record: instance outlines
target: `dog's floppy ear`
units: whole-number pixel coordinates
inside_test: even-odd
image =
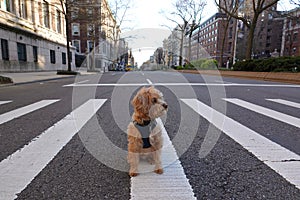
[[[143,107],[147,107],[147,106],[149,103],[149,98],[148,91],[149,93],[149,88],[147,88],[143,87],[143,88],[139,90],[139,91],[133,99],[131,103],[132,103],[132,104],[135,108],[139,109]]]
[[[131,102],[131,104],[135,107],[136,107],[143,104],[142,95],[142,93],[145,89],[145,87],[144,87],[140,89],[135,96]]]

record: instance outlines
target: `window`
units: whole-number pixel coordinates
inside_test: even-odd
[[[76,52],[80,53],[80,40],[73,40],[72,42],[73,46],[77,47],[76,48]]]
[[[12,0],[4,0],[3,9],[9,12],[12,12],[13,10],[13,4]]]
[[[26,4],[25,0],[18,0],[19,6],[19,16],[23,18],[27,18],[27,11]]]
[[[45,1],[43,1],[43,5],[42,10],[43,8],[43,14],[44,26],[48,28],[50,28],[49,15],[49,3]]]
[[[95,33],[95,28],[94,24],[88,24],[87,29],[87,35],[89,36],[93,36]]]
[[[233,34],[233,29],[234,28],[230,27],[229,32],[229,38],[232,38]]]
[[[293,41],[297,41],[298,37],[298,33],[297,32],[293,34]]]
[[[17,43],[18,59],[20,61],[27,61],[27,58],[26,45],[22,43]]]
[[[93,48],[94,45],[92,41],[88,41],[87,44],[88,42],[87,46],[88,44],[88,52],[90,52],[94,49]]]
[[[79,9],[80,8],[72,8],[71,17],[72,19],[76,19],[78,17]]]
[[[80,28],[79,24],[75,23],[73,23],[72,26],[72,35],[77,36],[81,35],[80,34]]]
[[[55,56],[55,51],[54,50],[50,50],[50,63],[55,64],[56,61]]]
[[[57,10],[56,13],[56,29],[58,33],[61,33],[61,14],[59,10]]]
[[[93,15],[93,11],[92,8],[87,8],[86,11],[88,16],[92,16]]]
[[[62,64],[66,64],[66,53],[64,52],[62,52]]]
[[[4,39],[1,39],[1,43],[2,57],[3,60],[9,60],[9,52],[8,41]]]
[[[37,46],[33,46],[33,58],[34,62],[38,62],[38,50]]]

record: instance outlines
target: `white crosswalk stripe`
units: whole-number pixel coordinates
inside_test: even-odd
[[[239,99],[236,99],[224,98],[224,100],[237,105],[245,108],[258,113],[286,123],[294,126],[300,128],[300,119],[295,117],[278,112],[264,107],[247,102]]]
[[[38,102],[37,102],[21,108],[5,113],[1,115],[0,116],[0,124],[2,124],[9,121],[27,114],[42,108],[59,101],[61,100],[43,100]]]
[[[157,119],[158,124],[162,127],[162,132],[164,143],[162,151],[162,162],[164,169],[164,173],[160,175],[154,174],[152,171],[153,166],[148,164],[144,165],[140,162],[139,169],[140,172],[149,172],[147,173],[141,173],[139,176],[131,178],[131,199],[134,200],[157,199],[162,199],[166,200],[171,199],[186,200],[195,199],[193,191],[191,186],[185,174],[178,157],[175,149],[170,140],[162,122],[161,119]]]
[[[283,177],[288,181],[293,184],[300,189],[300,156],[293,152],[266,138],[262,136],[258,133],[237,122],[221,113],[206,105],[196,99],[182,99],[182,101],[190,107],[196,112],[203,117],[238,143],[279,174]],[[232,102],[240,102],[236,100]]]
[[[0,183],[6,183],[1,185],[0,190],[0,199],[3,200],[15,198],[17,193],[19,193],[27,187],[31,182],[48,164],[58,153],[101,107],[106,101],[106,99],[90,99],[40,135],[32,140],[30,143],[0,162]],[[300,156],[295,153],[264,137],[258,133],[241,124],[208,106],[196,99],[181,99],[184,103],[190,107],[197,113],[226,134],[291,183],[300,189]],[[170,140],[161,120],[159,118],[158,123],[163,127],[164,147],[162,154],[162,158],[164,169],[164,174],[160,175],[153,173],[142,173],[151,171],[152,166],[140,164],[140,176],[131,178],[131,200],[148,199],[195,199],[195,195],[177,155],[175,149]],[[300,127],[299,119],[282,113],[238,99],[227,99],[224,100],[267,116],[295,126]],[[0,124],[4,123],[59,101],[60,100],[44,100],[0,115]],[[266,99],[273,102],[296,107],[300,104],[289,101],[278,99]],[[10,103],[12,101],[0,101],[0,104]]]
[[[17,193],[21,192],[34,178],[57,154],[71,139],[87,122],[97,111],[102,106],[106,100],[104,99],[91,99],[86,102],[50,128],[34,139],[20,150],[17,151],[7,158],[0,162],[0,181],[1,185],[0,190],[0,199],[4,200],[7,199],[14,199]]]
[[[300,103],[297,103],[281,99],[266,99],[266,100],[278,103],[289,106],[297,108],[300,108]]]
[[[10,103],[13,101],[0,101],[0,105]]]

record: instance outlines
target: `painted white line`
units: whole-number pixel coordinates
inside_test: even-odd
[[[149,84],[152,85],[153,85],[152,81],[150,79],[146,79]]]
[[[86,102],[50,128],[34,139],[20,150],[17,151],[0,163],[0,180],[1,184],[0,191],[0,199],[14,199],[18,193],[20,193],[41,171],[71,139],[86,123],[104,103],[107,100],[101,99],[91,99]]]
[[[293,85],[285,84],[287,85],[281,84],[283,85],[275,84],[246,84],[228,83],[155,83],[152,85],[157,86],[206,86],[225,87],[281,87],[286,88],[284,87],[291,88],[300,88],[300,85]],[[100,84],[72,84],[62,86],[64,87],[124,87],[129,86],[127,87],[134,86],[148,86],[153,84],[141,83],[129,83],[119,84],[115,83],[109,84],[104,84],[98,83]]]
[[[135,83],[121,84],[117,84],[111,83],[113,84],[72,84],[62,86],[64,87],[135,87],[144,86],[148,86],[151,84],[145,83]]]
[[[204,104],[196,99],[181,99],[182,101],[207,120],[250,152],[283,177],[288,181],[299,189],[300,189],[300,156],[293,152],[266,138],[254,131],[239,123],[219,112]]]
[[[282,104],[297,108],[300,108],[300,103],[297,103],[281,99],[266,99],[266,100]]]
[[[154,165],[146,164],[141,162],[139,166],[139,172],[145,172],[141,173],[136,177],[131,177],[131,200],[164,199],[183,199],[185,200],[196,199],[193,192],[192,188],[185,174],[178,157],[175,149],[164,127],[163,123],[161,119],[157,119],[157,123],[162,127],[162,132],[164,143],[162,151],[162,162],[164,169],[164,174],[158,175],[151,171]]]
[[[258,113],[286,123],[294,126],[300,128],[300,119],[292,116],[275,111],[267,108],[250,103],[239,99],[237,99],[231,98],[233,99],[228,98],[224,98],[224,100],[237,105],[245,108]]]
[[[0,105],[10,103],[13,101],[0,101]]]
[[[85,81],[81,81],[74,84],[80,84],[88,82],[90,80],[83,80]]]
[[[216,80],[214,81],[218,83],[228,84],[232,84],[234,83],[222,80]]]
[[[24,115],[32,112],[54,103],[61,100],[43,100],[38,102],[37,102],[21,108],[5,113],[1,115],[0,116],[0,124],[2,124],[9,121]]]

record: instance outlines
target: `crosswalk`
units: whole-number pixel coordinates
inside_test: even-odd
[[[48,164],[61,150],[82,128],[105,103],[108,99],[90,99],[67,115],[62,119],[35,138],[28,144],[0,162],[0,183],[6,183],[1,185],[0,190],[0,199],[14,199],[18,193],[22,192],[31,182]],[[210,123],[234,140],[293,185],[300,189],[300,156],[263,136],[258,132],[252,130],[245,125],[238,122],[196,99],[183,99],[181,101]],[[165,129],[164,128],[165,139],[168,143],[168,149],[164,149],[163,163],[172,158],[176,161],[171,165],[163,165],[166,167],[165,174],[160,176],[158,175],[145,173],[131,180],[131,195],[132,199],[147,199],[149,188],[147,188],[147,194],[145,188],[135,187],[135,185],[153,186],[153,191],[157,198],[195,199],[192,188],[187,178]],[[254,112],[285,123],[294,127],[300,128],[300,119],[296,117],[240,99],[234,98],[224,98],[223,100],[229,103]],[[0,126],[15,119],[49,106],[55,105],[61,99],[46,99],[31,104],[8,112],[0,115]],[[263,99],[264,101],[300,109],[300,103],[281,99]],[[0,101],[0,106],[4,106],[14,101],[9,100]]]

